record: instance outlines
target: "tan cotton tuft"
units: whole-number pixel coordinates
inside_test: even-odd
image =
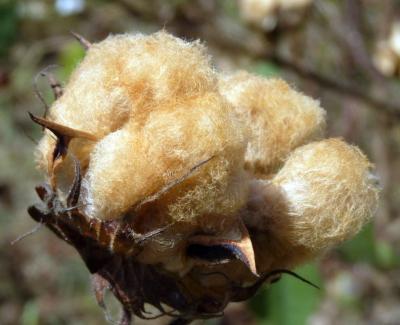
[[[243,155],[246,140],[243,135],[241,126],[233,114],[231,107],[219,93],[216,74],[211,66],[204,47],[198,42],[186,42],[164,32],[160,32],[150,36],[138,35],[125,35],[111,36],[101,42],[90,47],[85,58],[73,74],[62,96],[51,107],[48,119],[65,126],[90,133],[98,138],[99,142],[74,139],[69,143],[68,156],[55,171],[59,189],[66,190],[73,180],[72,155],[80,161],[84,176],[81,200],[87,214],[93,217],[108,219],[118,218],[140,201],[145,199],[186,174],[196,165],[207,159],[212,158],[206,165],[195,172],[190,181],[177,187],[186,191],[178,191],[175,199],[169,197],[170,203],[163,212],[174,219],[194,219],[201,214],[212,211],[231,216],[245,200],[247,184],[244,180]],[[54,135],[47,131],[36,153],[39,167],[49,173],[55,144]]]
[[[232,186],[236,185],[240,196],[244,197],[245,182],[233,182],[233,176],[242,174],[244,143],[239,130],[239,126],[231,116],[227,106],[218,95],[214,95],[190,101],[181,106],[164,107],[164,111],[155,112],[150,115],[145,125],[138,125],[134,120],[122,129],[110,134],[97,144],[92,154],[90,166],[86,179],[87,199],[91,204],[86,211],[91,215],[112,218],[126,212],[135,203],[155,193],[169,183],[183,176],[194,166],[204,160],[214,157],[193,176],[192,183],[184,197],[169,207],[173,219],[191,219],[211,209],[228,214],[233,212],[243,200],[234,196],[230,197],[223,194]]]
[[[149,36],[127,34],[109,37],[105,40],[90,47],[84,59],[73,73],[65,89],[63,96],[54,103],[50,110],[49,118],[55,122],[76,129],[88,132],[98,137],[102,137],[121,128],[131,117],[138,121],[146,119],[151,109],[159,109],[161,103],[168,101],[172,103],[182,101],[202,95],[216,87],[216,78],[204,48],[199,42],[188,43],[164,32],[160,32]],[[38,162],[40,167],[48,166],[44,160]],[[71,152],[76,155],[79,153]]]
[[[290,156],[284,166],[271,182],[280,188],[287,202],[288,231],[278,235],[294,245],[301,245],[312,251],[319,252],[354,236],[370,218],[377,205],[378,193],[376,179],[371,172],[371,165],[358,148],[349,145],[339,139],[331,139],[312,143],[297,149]]]
[[[221,91],[228,101],[233,105],[238,116],[250,131],[248,144],[245,158],[246,166],[250,171],[267,175],[276,171],[291,151],[295,148],[312,140],[320,138],[325,128],[325,111],[320,107],[318,102],[294,90],[284,81],[280,79],[267,79],[244,72],[240,72],[221,79],[220,84]]]

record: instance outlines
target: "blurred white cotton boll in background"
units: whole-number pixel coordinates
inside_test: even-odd
[[[256,27],[258,27],[268,32],[274,30],[282,21],[283,25],[293,26],[299,23],[304,9],[308,8],[312,4],[313,0],[238,0],[239,9],[243,20]]]

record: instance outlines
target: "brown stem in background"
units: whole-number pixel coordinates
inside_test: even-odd
[[[364,30],[364,6],[360,0],[345,0],[345,9],[344,16],[345,20],[344,25],[346,29],[339,33],[352,60],[361,72],[366,74],[369,79],[383,82],[384,78],[374,66],[371,60],[371,55],[368,53],[363,32]],[[332,29],[335,25],[331,24]]]

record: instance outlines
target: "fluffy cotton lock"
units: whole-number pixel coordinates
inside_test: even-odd
[[[91,157],[91,161],[85,182],[87,199],[90,204],[87,210],[88,214],[110,218],[120,215],[139,201],[154,194],[167,184],[183,176],[196,164],[211,158],[212,159],[192,177],[189,187],[183,184],[179,186],[186,186],[186,192],[178,197],[168,208],[175,219],[193,219],[204,213],[214,211],[228,216],[243,203],[245,192],[239,189],[245,189],[247,182],[233,182],[234,178],[243,174],[242,164],[243,160],[243,141],[237,129],[239,125],[232,120],[227,106],[216,93],[186,102],[179,106],[175,102],[151,114],[143,126],[133,121],[123,128],[108,135],[96,145]],[[238,186],[238,195],[231,196],[224,194],[230,191],[230,186]]]
[[[267,79],[244,72],[240,72],[220,79],[220,88],[223,95],[233,106],[238,117],[247,128],[249,135],[249,142],[246,150],[245,161],[247,169],[256,174],[268,175],[276,172],[291,151],[301,145],[321,137],[325,128],[325,112],[317,101],[293,89],[284,81],[280,79]]]
[[[218,91],[216,74],[212,68],[204,47],[198,42],[186,42],[161,31],[151,36],[137,35],[126,35],[110,36],[105,40],[90,47],[84,59],[72,75],[62,97],[57,100],[51,108],[48,119],[65,126],[92,134],[98,141],[73,139],[69,145],[68,156],[55,172],[59,187],[66,190],[73,179],[72,157],[76,157],[81,163],[84,175],[81,202],[89,216],[105,219],[119,218],[139,201],[155,193],[167,184],[184,175],[196,165],[207,159],[212,159],[193,176],[186,194],[181,196],[169,209],[175,218],[193,218],[211,207],[218,211],[228,214],[244,201],[247,184],[235,181],[243,174],[242,164],[245,141],[237,120],[233,117],[231,108]],[[38,147],[37,154],[39,166],[47,171],[55,145],[55,137],[47,130]],[[206,204],[203,199],[212,188],[215,200]],[[235,194],[223,197],[223,192]],[[200,181],[206,178],[209,182]]]
[[[280,171],[269,181],[261,180],[253,182],[249,201],[243,217],[249,227],[257,228],[255,239],[256,252],[259,257],[259,268],[264,269],[295,266],[354,236],[371,217],[376,209],[378,197],[377,178],[373,175],[371,164],[358,148],[347,144],[339,139],[330,139],[308,144],[293,151]]]
[[[304,246],[316,251],[324,247],[330,247],[355,235],[372,215],[377,204],[378,195],[377,178],[371,171],[372,165],[361,151],[339,139],[329,139],[319,142],[315,142],[295,150],[290,156],[284,166],[273,179],[272,183],[282,189],[289,206],[288,213],[291,217],[292,225],[287,237],[288,241]]]

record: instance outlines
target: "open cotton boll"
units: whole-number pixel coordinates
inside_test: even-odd
[[[164,101],[180,103],[188,98],[195,98],[203,95],[210,91],[215,93],[217,86],[215,73],[209,63],[209,59],[204,47],[198,42],[186,42],[164,32],[159,32],[149,36],[125,34],[116,36],[110,36],[106,40],[90,46],[84,59],[73,73],[62,95],[50,108],[48,119],[65,126],[90,133],[99,138],[103,137],[122,128],[131,119],[135,119],[138,123],[146,119],[151,110],[159,110]],[[51,133],[46,132],[36,154],[38,166],[47,172],[48,168],[48,153],[53,151]],[[75,155],[80,161],[89,160],[88,156],[80,155],[91,151],[92,142],[87,142],[89,149],[83,149],[79,146],[71,146],[69,153]]]
[[[84,59],[74,72],[65,90],[65,94],[54,104],[50,111],[50,116],[52,120],[61,124],[99,135],[104,135],[121,127],[130,116],[143,112],[147,114],[145,107],[152,107],[151,103],[155,101],[160,102],[176,97],[180,99],[201,94],[215,87],[216,83],[215,77],[204,48],[199,42],[186,42],[164,32],[159,32],[150,36],[125,34],[109,37],[100,43],[94,44],[90,47]]]
[[[337,139],[309,143],[322,135],[325,124],[325,112],[316,101],[292,89],[282,80],[257,77],[244,72],[229,76],[222,76],[214,71],[202,45],[197,42],[186,42],[160,31],[150,36],[136,35],[112,36],[97,44],[89,45],[87,55],[72,76],[62,96],[57,99],[46,118],[31,115],[32,120],[46,129],[36,151],[37,162],[47,175],[47,184],[35,188],[42,202],[27,209],[30,215],[77,249],[93,276],[97,301],[103,305],[104,287],[109,286],[123,307],[125,323],[135,315],[141,318],[148,303],[161,313],[173,309],[180,320],[202,319],[220,315],[229,301],[242,301],[251,298],[263,282],[270,282],[273,276],[315,257],[327,248],[353,236],[369,218],[377,202],[377,190],[370,163],[359,150]]]
[[[258,27],[260,27],[266,31],[271,31],[276,27],[280,19],[294,11],[299,11],[299,13],[312,4],[313,0],[239,0],[238,4],[240,13],[243,19],[247,22]]]
[[[257,268],[260,272],[268,272],[274,269],[285,268],[291,268],[317,256],[329,248],[353,237],[369,220],[377,206],[378,196],[378,189],[376,178],[372,173],[372,165],[358,148],[347,144],[339,139],[328,139],[303,146],[297,149],[291,154],[282,168],[272,180],[253,180],[250,184],[250,194],[245,208],[240,212],[245,223],[253,233],[253,243],[256,256]]]
[[[330,139],[319,142],[315,142],[299,148],[292,153],[283,167],[273,179],[272,183],[281,189],[287,202],[287,211],[289,226],[287,233],[279,234],[293,245],[301,245],[314,252],[318,252],[353,237],[371,217],[376,208],[378,199],[378,188],[376,178],[371,172],[372,165],[358,148],[347,144],[339,139]]]
[[[223,95],[233,106],[238,116],[247,127],[250,133],[245,158],[246,167],[254,173],[267,175],[275,172],[279,168],[287,156],[294,148],[313,140],[320,138],[325,128],[325,112],[319,105],[317,101],[294,90],[284,81],[280,79],[267,79],[252,75],[246,72],[240,72],[230,76],[222,77],[220,81],[220,88]]]
[[[92,154],[89,168],[85,181],[86,195],[82,199],[88,203],[86,213],[103,219],[118,218],[140,200],[154,194],[169,183],[183,176],[197,164],[207,159],[212,158],[209,162],[191,177],[191,184],[176,202],[169,197],[170,204],[165,209],[164,214],[170,213],[172,219],[193,219],[206,212],[227,213],[231,214],[243,203],[247,190],[246,182],[234,182],[243,172],[243,155],[245,144],[238,122],[232,114],[229,107],[218,93],[211,93],[195,99],[189,100],[179,106],[175,103],[166,103],[156,112],[150,113],[144,125],[133,120],[122,129],[110,134],[97,144]],[[231,186],[239,195],[226,195],[227,191],[232,193]]]
[[[245,21],[254,25],[259,26],[268,31],[274,29],[277,23],[277,12],[276,12],[279,7],[279,0],[239,0],[238,4],[241,16]]]

